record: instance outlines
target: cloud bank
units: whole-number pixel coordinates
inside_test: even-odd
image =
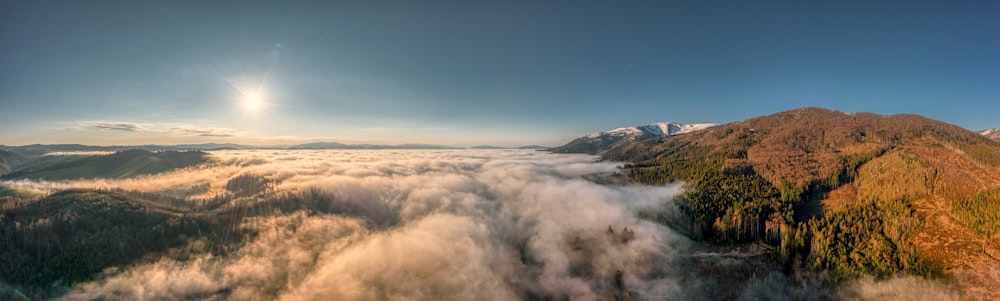
[[[318,190],[341,201],[382,208],[400,222],[383,229],[371,228],[363,218],[334,215],[311,215],[301,212],[245,221],[243,225],[267,230],[229,257],[203,254],[186,261],[167,259],[109,273],[105,279],[80,285],[66,298],[179,299],[190,298],[313,300],[516,300],[546,296],[591,299],[623,294],[615,279],[637,289],[665,292],[678,289],[672,279],[657,278],[649,267],[656,259],[670,254],[689,242],[667,228],[634,217],[636,208],[669,201],[679,191],[678,187],[605,186],[583,179],[581,175],[616,172],[615,163],[594,163],[594,157],[555,155],[529,151],[444,151],[237,151],[213,153],[217,164],[153,177],[115,181],[64,182],[59,185],[82,187],[93,185],[152,191],[210,182],[214,190],[235,175],[248,172],[278,179],[278,191]],[[620,238],[626,227],[632,237]]]
[[[227,180],[247,172],[275,179],[278,192],[311,191],[334,208],[355,208],[349,213],[288,212],[244,219],[239,226],[256,230],[258,234],[230,254],[214,255],[204,250],[205,241],[193,241],[183,249],[170,251],[185,256],[164,256],[158,261],[108,270],[101,279],[75,286],[65,300],[171,300],[192,299],[231,300],[608,300],[711,299],[720,286],[732,286],[733,296],[751,300],[765,298],[830,299],[839,297],[857,299],[878,298],[903,293],[868,281],[842,292],[818,290],[807,283],[794,288],[784,276],[756,277],[735,286],[718,280],[728,278],[750,264],[729,257],[693,256],[706,248],[658,223],[638,217],[640,211],[669,210],[673,197],[682,191],[679,185],[660,187],[600,184],[589,179],[595,174],[615,177],[616,163],[595,162],[596,156],[560,155],[531,151],[409,150],[370,151],[213,151],[214,164],[135,179],[18,184],[44,189],[76,187],[116,187],[154,192],[209,186],[188,198],[194,200],[223,193]],[[919,287],[920,281],[900,281],[907,287]],[[261,196],[241,201],[267,202],[269,198]],[[713,271],[722,276],[702,276]]]

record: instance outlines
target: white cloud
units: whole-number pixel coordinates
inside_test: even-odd
[[[235,131],[231,129],[222,128],[202,127],[197,127],[189,125],[182,125],[180,126],[176,126],[169,128],[169,132],[174,134],[183,135],[197,136],[208,137],[232,137],[236,135],[232,133]]]
[[[585,174],[617,172],[613,162],[595,162],[596,157],[583,155],[559,155],[533,151],[403,150],[352,151],[301,151],[257,150],[212,152],[215,164],[158,175],[125,180],[76,181],[52,183],[18,182],[38,188],[118,187],[152,192],[210,182],[212,188],[203,198],[219,192],[229,178],[247,172],[279,179],[278,191],[319,191],[332,204],[349,205],[359,209],[350,215],[328,215],[300,212],[245,220],[242,226],[258,229],[260,234],[229,255],[194,254],[187,260],[165,259],[135,266],[74,288],[66,299],[168,300],[172,299],[285,300],[513,300],[566,297],[575,300],[609,299],[620,293],[615,280],[617,272],[631,294],[639,299],[694,298],[691,286],[713,287],[726,284],[691,282],[700,267],[682,263],[695,244],[669,228],[638,217],[638,212],[671,203],[680,186],[663,187],[603,185],[584,179]],[[769,287],[789,287],[788,281],[781,278],[753,282],[743,297],[809,295],[809,288],[776,290]],[[865,281],[854,286],[857,297],[886,296],[886,291]],[[730,259],[722,267],[734,264]]]
[[[685,239],[662,226],[636,218],[635,207],[669,201],[678,190],[674,187],[604,186],[580,178],[582,174],[616,171],[614,163],[594,163],[595,157],[580,155],[556,155],[531,151],[419,151],[383,150],[375,151],[233,151],[212,152],[218,164],[137,179],[60,182],[57,187],[107,186],[152,191],[209,182],[217,193],[226,180],[245,171],[280,179],[279,191],[318,189],[338,201],[367,206],[369,214],[353,217],[293,215],[246,222],[268,230],[235,254],[224,257],[201,256],[190,262],[163,261],[131,268],[103,280],[78,286],[70,298],[110,298],[167,299],[220,294],[232,299],[277,298],[287,300],[514,300],[543,295],[593,298],[615,294],[611,280],[620,269],[636,288],[677,287],[673,279],[659,278],[649,266],[656,257],[672,255]],[[626,227],[635,233],[635,239],[623,243],[606,233],[609,226],[621,231]],[[372,219],[398,219],[385,230],[371,229]]]
[[[151,130],[148,124],[144,124],[128,122],[108,122],[99,121],[95,122],[78,122],[75,126],[67,128],[71,130],[86,131],[113,131],[136,132],[147,132]]]
[[[61,130],[78,131],[88,131],[107,132],[111,131],[124,132],[147,133],[154,133],[165,134],[173,136],[225,137],[232,137],[236,136],[236,130],[227,128],[205,127],[183,124],[161,123],[141,123],[117,121],[88,121],[84,122],[78,122],[68,126],[60,128]]]

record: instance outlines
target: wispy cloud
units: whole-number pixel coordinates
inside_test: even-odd
[[[143,132],[150,131],[150,128],[146,125],[138,123],[124,122],[80,122],[72,129],[81,130],[88,130],[111,131]]]
[[[84,122],[77,122],[69,126],[60,128],[60,130],[79,131],[100,131],[102,132],[113,131],[143,133],[159,133],[174,136],[179,136],[220,137],[237,137],[235,130],[227,128],[203,127],[193,125],[181,124],[157,124],[113,121],[88,121]]]
[[[196,136],[207,137],[235,137],[235,135],[231,134],[218,134],[207,133],[203,134],[199,134]]]
[[[182,126],[175,126],[168,129],[172,133],[182,135],[198,136],[207,137],[234,137],[233,130],[224,128],[201,127],[197,127],[188,125]]]

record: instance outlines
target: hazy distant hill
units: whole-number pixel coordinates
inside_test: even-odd
[[[516,147],[508,147],[488,145],[478,145],[476,146],[470,147],[470,149],[510,149],[533,150],[539,150],[548,149],[548,147],[535,145],[531,145]]]
[[[354,150],[367,149],[453,149],[453,147],[439,145],[423,144],[412,144],[390,145],[368,144],[346,144],[335,142],[317,142],[315,143],[310,143],[295,145],[288,148],[291,149],[350,149]]]
[[[550,149],[550,147],[543,146],[537,145],[526,145],[528,146],[523,146],[516,148],[519,149],[526,149],[539,150],[543,150]]]
[[[115,146],[95,146],[75,144],[53,144],[49,145],[41,144],[37,144],[18,146],[8,146],[0,145],[0,150],[6,150],[30,157],[41,156],[46,154],[57,153],[92,152],[113,152],[125,150],[137,149],[151,151],[164,151],[203,150],[232,149],[255,149],[260,147],[247,145],[231,144],[205,143],[207,144],[158,145],[137,145]]]
[[[107,155],[85,157],[62,161],[46,165],[37,165],[15,171],[1,177],[5,179],[30,179],[61,180],[87,178],[126,178],[149,174],[155,174],[204,163],[209,160],[206,153],[198,151],[172,151],[152,152],[144,150],[135,149],[122,151]]]
[[[674,226],[688,229],[692,236],[719,243],[767,242],[777,248],[784,261],[819,270],[827,270],[840,277],[862,274],[886,276],[901,272],[922,275],[944,274],[964,281],[959,284],[972,291],[982,291],[995,298],[1000,294],[981,289],[1000,286],[1000,278],[994,277],[997,257],[1000,233],[1000,144],[960,127],[914,115],[883,116],[869,113],[848,113],[815,108],[803,108],[736,122],[688,134],[636,142],[606,154],[605,159],[624,162],[632,177],[642,183],[659,184],[680,180],[690,189],[678,201],[691,220]]]
[[[105,152],[114,152],[134,149],[152,151],[170,151],[201,150],[205,151],[222,150],[267,149],[343,149],[352,150],[375,149],[457,149],[451,146],[428,144],[405,144],[393,145],[371,144],[346,144],[335,142],[317,142],[288,146],[257,146],[237,144],[221,144],[215,143],[168,145],[137,145],[115,146],[94,146],[75,144],[60,144],[46,145],[38,144],[18,146],[8,146],[0,145],[0,150],[5,150],[32,159],[38,159],[42,156],[52,154],[93,155],[84,153]],[[517,147],[508,147],[484,145],[471,147],[474,149],[549,149],[544,146],[532,145]]]
[[[91,146],[76,144],[57,144],[51,145],[31,144],[33,145],[13,146],[0,146],[0,149],[2,149],[20,154],[29,157],[36,157],[51,153],[80,152],[110,152],[122,150],[124,149],[122,147],[112,146]]]
[[[0,175],[6,174],[13,170],[15,167],[26,162],[30,160],[30,159],[22,155],[8,151],[4,150],[0,150]]]
[[[633,142],[654,138],[687,133],[709,128],[716,124],[684,124],[669,122],[662,122],[649,125],[619,128],[603,132],[589,134],[583,137],[575,139],[564,145],[549,149],[549,151],[557,153],[571,153],[602,154],[621,147]]]
[[[201,144],[190,144],[168,145],[154,145],[140,146],[136,148],[154,151],[163,150],[236,150],[249,149],[257,149],[262,147],[249,145],[226,143],[205,143]]]

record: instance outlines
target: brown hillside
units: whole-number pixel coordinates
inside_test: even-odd
[[[987,145],[995,147],[1000,145],[977,134],[957,126],[915,115],[897,115],[885,116],[868,113],[849,114],[820,108],[802,108],[724,125],[704,131],[670,137],[641,141],[606,157],[613,159],[633,157],[642,160],[655,160],[658,154],[668,151],[679,144],[717,147],[735,149],[742,143],[751,145],[746,151],[745,157],[756,172],[777,186],[785,182],[800,185],[816,180],[824,180],[835,172],[843,160],[859,156],[873,156],[892,147],[921,138],[971,145]],[[992,164],[1000,164],[998,159]]]
[[[849,114],[818,108],[802,108],[732,123],[690,134],[641,141],[606,155],[607,160],[624,161],[636,180],[654,185],[677,180],[686,181],[689,192],[679,200],[693,216],[693,234],[717,241],[743,241],[758,239],[778,246],[787,261],[843,274],[860,273],[882,275],[899,271],[922,275],[942,272],[973,297],[1000,298],[1000,292],[985,289],[1000,286],[1000,212],[1000,143],[960,127],[914,115]]]

